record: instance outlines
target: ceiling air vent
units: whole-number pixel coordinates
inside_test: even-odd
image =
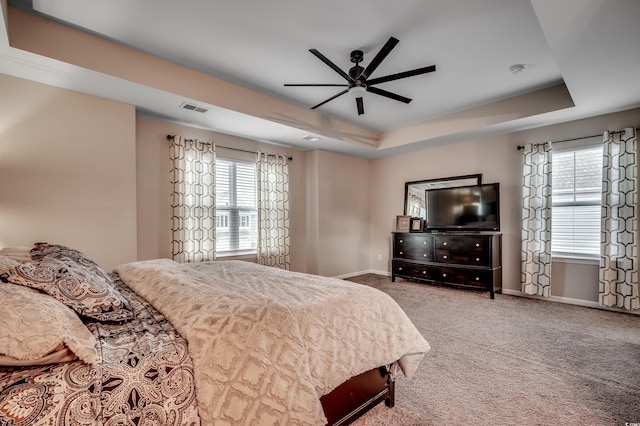
[[[180,105],[181,108],[201,113],[204,113],[208,111],[208,110],[209,109],[185,102]]]
[[[316,142],[321,140],[321,138],[310,135],[307,135],[301,138],[302,139],[311,142]]]

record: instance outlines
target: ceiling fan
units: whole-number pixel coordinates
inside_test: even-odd
[[[412,99],[375,87],[374,85],[404,78],[410,77],[435,71],[436,67],[433,65],[412,70],[370,79],[369,78],[386,57],[397,44],[399,40],[391,36],[389,39],[365,69],[360,64],[363,59],[363,50],[353,50],[350,55],[351,62],[356,65],[349,69],[348,74],[327,58],[316,49],[308,50],[346,80],[347,84],[284,84],[284,86],[329,87],[346,87],[346,89],[310,108],[315,109],[336,98],[346,93],[350,93],[355,97],[358,115],[364,114],[363,93],[367,92],[386,97],[400,102],[409,103]]]

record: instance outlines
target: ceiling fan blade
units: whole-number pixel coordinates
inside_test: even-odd
[[[386,97],[392,99],[402,102],[407,103],[407,104],[412,101],[412,99],[381,89],[374,87],[368,86],[366,90],[369,92]]]
[[[382,48],[376,55],[369,65],[366,67],[362,74],[363,79],[367,79],[375,70],[391,51],[397,44],[399,40],[391,36]]]
[[[342,70],[335,64],[319,52],[318,50],[314,49],[310,49],[309,51],[317,57],[327,65],[339,74],[346,80],[350,82],[354,80],[346,73]]]
[[[369,86],[373,85],[386,82],[400,79],[410,77],[427,73],[432,72],[436,70],[436,65],[425,67],[403,72],[380,77],[366,81]]]
[[[311,109],[315,109],[328,102],[348,92],[348,89],[345,89],[337,94],[314,106],[312,107],[311,108]]]
[[[357,107],[358,115],[360,115],[364,114],[364,110],[363,99],[362,97],[357,97],[356,99],[356,103]]]
[[[348,84],[284,84],[285,87],[291,87],[289,86],[298,87],[344,87],[348,87]]]

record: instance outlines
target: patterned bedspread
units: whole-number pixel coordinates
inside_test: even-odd
[[[161,311],[187,340],[194,367],[199,412],[204,424],[229,425],[245,424],[322,425],[326,423],[319,398],[351,377],[373,368],[399,360],[404,374],[411,377],[429,346],[395,301],[384,293],[369,287],[340,280],[279,270],[241,261],[223,261],[187,264],[161,259],[118,266],[115,270],[126,284]]]
[[[92,322],[85,323],[97,340],[103,362],[93,366],[77,361],[34,367],[12,368],[0,368],[0,425],[200,425],[196,403],[193,367],[187,351],[187,342],[175,330],[165,317],[118,280],[114,279],[116,287],[131,303],[136,318],[123,324]]]
[[[405,375],[411,376],[429,346],[398,305],[388,295],[372,288],[341,280],[291,272],[240,261],[227,261],[181,264],[168,260],[156,260],[120,265],[112,276],[115,286],[130,305],[135,317],[123,323],[105,322],[84,318],[84,323],[96,339],[101,362],[94,365],[76,361],[33,367],[0,367],[0,426],[35,425],[188,425],[322,425],[326,423],[320,398],[348,379],[376,367],[398,362]]]

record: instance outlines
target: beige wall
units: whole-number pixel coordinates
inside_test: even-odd
[[[308,194],[310,198],[309,217],[311,231],[308,236],[309,253],[313,254],[309,262],[309,272],[327,276],[341,276],[369,270],[369,228],[370,190],[370,165],[369,161],[323,151],[312,152],[309,168],[312,172],[308,187]]]
[[[503,288],[515,291],[520,291],[520,237],[521,199],[521,154],[516,147],[525,143],[572,138],[601,133],[606,129],[613,130],[640,125],[640,110],[637,109],[578,121],[447,146],[436,147],[411,154],[382,159],[372,162],[371,176],[372,188],[370,252],[371,269],[387,273],[390,269],[391,247],[390,236],[394,226],[395,216],[403,213],[404,193],[404,182],[409,181],[481,173],[484,182],[499,182],[501,186],[501,231],[503,235]],[[586,263],[554,262],[552,269],[552,295],[565,298],[597,301],[598,269],[596,262]]]
[[[0,247],[20,245],[29,247],[36,241],[46,241],[71,246],[85,252],[106,268],[136,260],[136,246],[135,125],[135,112],[132,106],[0,74]]]
[[[307,218],[305,226],[305,250],[307,259],[305,272],[319,274],[320,267],[319,244],[320,234],[319,217],[320,213],[319,204],[319,192],[317,189],[319,186],[319,171],[320,151],[316,150],[307,153],[306,162],[306,192],[305,196],[306,204]]]

